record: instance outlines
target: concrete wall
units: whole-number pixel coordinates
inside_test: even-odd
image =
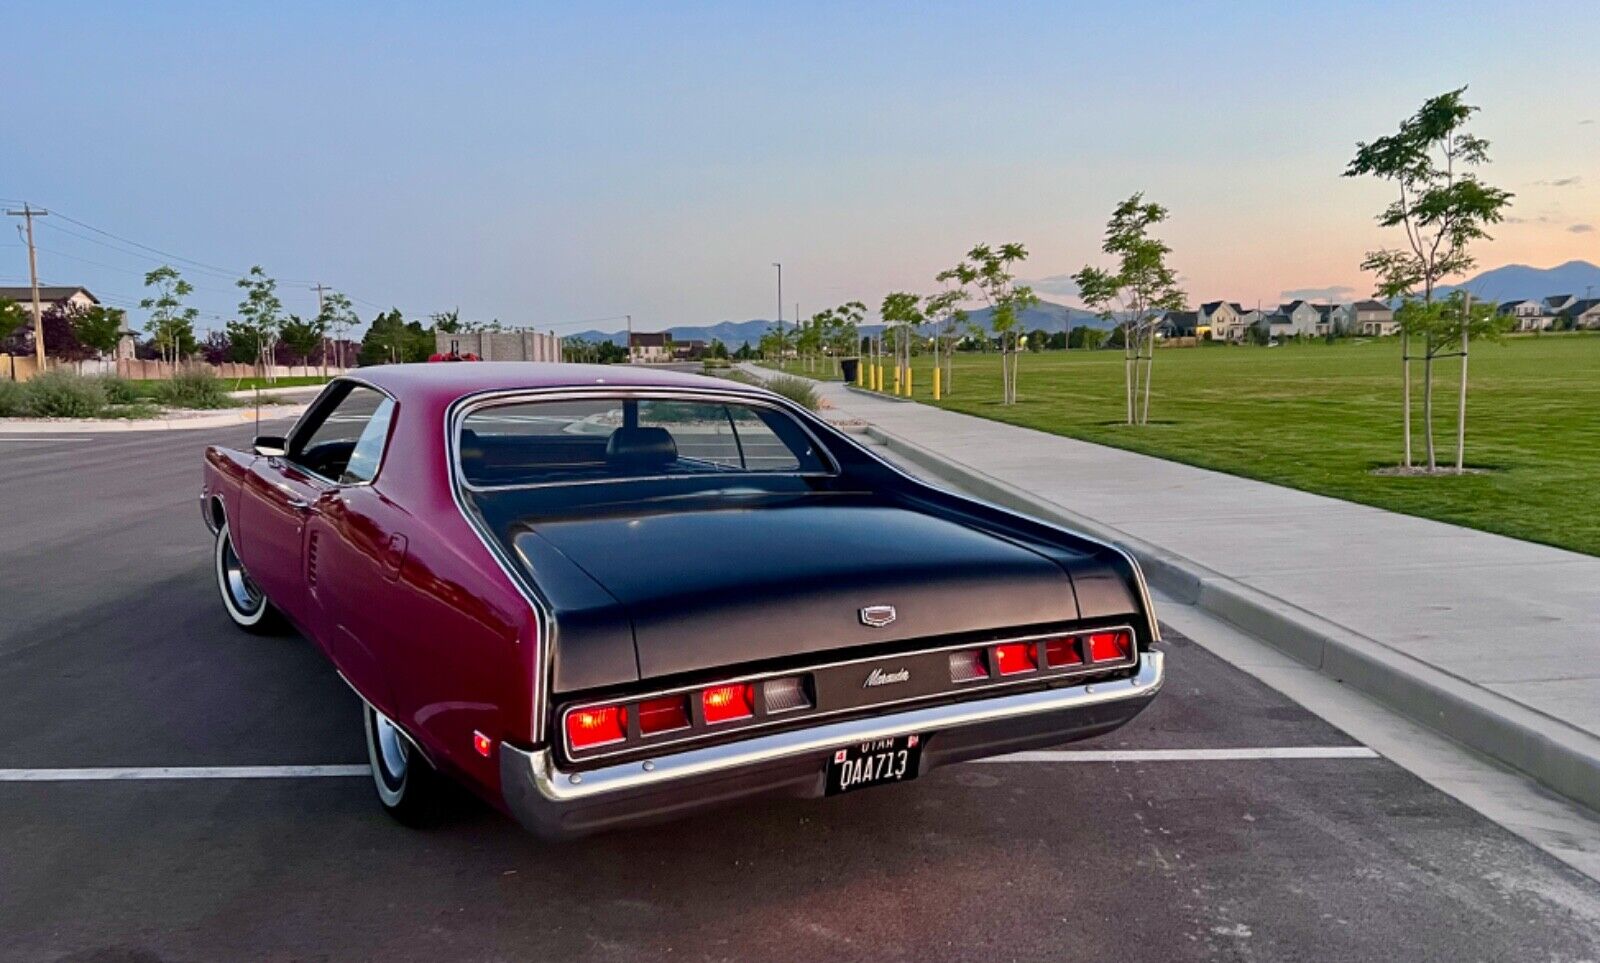
[[[436,352],[444,354],[450,353],[453,341],[461,354],[473,354],[486,361],[562,362],[561,339],[552,333],[547,334],[533,331],[475,332],[451,334],[436,332]]]

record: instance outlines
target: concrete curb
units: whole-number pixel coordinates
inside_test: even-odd
[[[1404,716],[1527,775],[1550,789],[1600,812],[1600,738],[1415,659],[1345,627],[1117,529],[1048,502],[964,464],[933,453],[871,424],[863,431],[886,448],[937,477],[1001,506],[1058,523],[1123,547],[1138,560],[1150,582],[1164,592],[1228,622],[1335,681],[1348,684]]]
[[[846,383],[844,387],[851,392],[875,399],[901,403],[913,403],[915,399],[878,392],[859,387],[855,385]]]
[[[255,407],[228,409],[224,411],[192,417],[137,419],[24,419],[0,418],[0,436],[11,434],[61,434],[182,430],[224,427],[250,423],[256,420]],[[309,405],[273,405],[261,407],[261,420],[266,421],[298,417]]]

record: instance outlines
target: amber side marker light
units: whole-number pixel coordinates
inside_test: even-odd
[[[754,690],[751,684],[731,684],[711,687],[703,690],[701,694],[704,716],[707,723],[716,723],[737,720],[751,717],[754,712]]]
[[[566,728],[569,745],[576,750],[622,741],[626,736],[627,722],[627,712],[622,706],[602,706],[571,710],[566,717]]]

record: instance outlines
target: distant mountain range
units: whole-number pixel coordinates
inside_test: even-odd
[[[1474,299],[1498,302],[1522,299],[1540,299],[1550,295],[1569,294],[1581,298],[1600,295],[1600,266],[1581,260],[1573,260],[1547,270],[1515,263],[1483,272],[1459,285],[1441,286],[1435,294],[1447,294],[1460,289],[1470,291]]]
[[[756,346],[762,335],[776,323],[768,319],[754,319],[745,321],[723,321],[715,324],[696,326],[674,326],[664,329],[674,341],[719,340],[731,348],[747,343]],[[1054,332],[1080,327],[1110,328],[1111,323],[1090,312],[1041,300],[1039,305],[1022,312],[1022,328],[1029,331],[1039,329]],[[604,331],[592,329],[568,336],[590,342],[610,341],[620,346],[626,346],[626,330]],[[987,329],[991,328],[992,311],[988,307],[970,312],[969,320]],[[882,324],[862,324],[862,334],[875,334],[882,330]],[[786,320],[785,325],[793,325],[792,320]]]

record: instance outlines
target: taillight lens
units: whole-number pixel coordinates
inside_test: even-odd
[[[566,728],[569,745],[575,749],[587,748],[621,741],[626,737],[627,717],[626,709],[620,706],[601,706],[571,710],[566,717]]]
[[[1080,665],[1084,662],[1079,644],[1080,638],[1073,636],[1049,639],[1045,644],[1047,665],[1053,668],[1067,666]]]
[[[794,676],[767,680],[763,684],[763,694],[767,713],[779,713],[801,709],[811,708],[812,704],[802,677]]]
[[[1002,676],[1034,671],[1037,667],[1035,648],[1031,643],[1011,643],[1000,645],[994,649],[998,674]]]
[[[983,650],[975,649],[952,652],[949,656],[950,673],[952,682],[957,683],[973,681],[989,677]]]
[[[687,728],[690,724],[687,698],[681,694],[642,701],[638,705],[639,719],[641,734],[650,735]]]
[[[1130,658],[1132,651],[1132,638],[1130,633],[1125,631],[1091,633],[1088,638],[1089,657],[1092,662],[1121,661]]]
[[[702,702],[706,723],[717,723],[747,718],[753,716],[754,692],[753,686],[749,684],[732,684],[708,688],[702,691]]]

